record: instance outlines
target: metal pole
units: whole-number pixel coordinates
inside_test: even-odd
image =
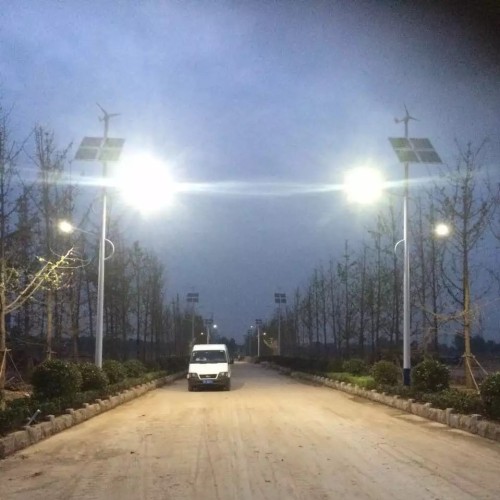
[[[278,356],[282,355],[281,354],[281,301],[279,304],[278,310],[279,308],[278,327]]]
[[[192,327],[191,345],[194,345],[194,306],[194,302],[192,302],[192,323],[191,327]]]
[[[410,256],[409,252],[410,244],[409,240],[408,219],[409,177],[409,163],[405,162],[405,180],[404,191],[403,214],[404,221],[403,225],[404,251],[404,266],[403,289],[403,384],[409,387],[411,380],[411,357],[410,334]],[[405,121],[405,138],[408,138],[408,117]]]
[[[207,323],[207,344],[211,343],[210,342],[209,340],[210,338],[210,326],[208,322]]]
[[[99,253],[98,272],[97,316],[96,334],[95,357],[95,363],[100,369],[102,366],[103,342],[104,299],[105,260],[106,223],[107,215],[107,190],[106,186],[107,172],[107,164],[103,161],[103,178],[104,184],[102,190],[102,216]],[[106,112],[103,119],[104,123],[104,140],[103,144],[106,144],[108,133],[109,117]]]
[[[257,356],[260,357],[260,327],[261,326],[257,325]]]

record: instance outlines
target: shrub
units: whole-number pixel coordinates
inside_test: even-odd
[[[164,357],[159,358],[158,363],[160,368],[165,371],[169,373],[174,373],[182,371],[187,370],[189,362],[187,357],[164,356]]]
[[[109,382],[108,378],[106,374],[103,370],[92,363],[82,363],[77,365],[80,372],[82,376],[82,381],[81,392],[89,391],[102,390],[107,386]]]
[[[431,402],[433,406],[441,409],[452,408],[461,413],[465,414],[482,413],[484,407],[480,397],[476,394],[471,394],[455,389],[447,389],[438,393],[426,394],[422,395],[422,402]]]
[[[435,360],[427,359],[416,365],[413,370],[412,377],[414,386],[416,390],[420,390],[424,392],[439,392],[448,389],[450,376],[448,367]]]
[[[103,362],[102,369],[106,374],[108,378],[110,384],[114,384],[122,381],[127,378],[127,373],[125,367],[119,361],[113,360],[107,360]]]
[[[36,367],[33,373],[31,381],[32,382],[34,395],[36,399],[51,399],[60,397],[65,398],[70,398],[76,394],[80,389],[82,384],[82,377],[80,371],[74,363],[67,362],[60,360],[47,360]]]
[[[497,372],[486,377],[480,387],[480,393],[487,415],[492,418],[500,419],[500,372]]]
[[[373,377],[377,385],[397,385],[400,378],[400,374],[401,372],[400,368],[393,363],[389,361],[382,360],[374,364],[371,371]]]
[[[10,402],[4,410],[0,410],[0,436],[2,436],[13,430],[26,425],[26,423],[30,414],[29,402],[29,398],[20,398]]]
[[[342,372],[343,362],[339,359],[330,359],[328,362],[326,370],[328,372]]]
[[[367,373],[368,371],[366,363],[361,359],[353,358],[348,360],[344,361],[343,365],[343,371],[350,373],[354,375],[362,375]]]
[[[145,366],[140,360],[134,359],[124,361],[123,365],[126,371],[128,377],[134,378],[143,375],[147,371]]]

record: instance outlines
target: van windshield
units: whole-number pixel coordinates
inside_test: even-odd
[[[227,363],[226,351],[222,350],[201,350],[192,352],[191,359],[190,363]]]

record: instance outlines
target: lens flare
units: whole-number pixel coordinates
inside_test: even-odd
[[[384,182],[380,173],[375,169],[367,167],[362,167],[352,170],[346,174],[344,185],[344,189],[347,195],[349,201],[358,203],[367,204],[375,202],[381,197],[384,186]]]
[[[118,166],[116,178],[117,186],[122,194],[127,203],[136,207],[143,213],[147,213],[160,210],[171,205],[174,199],[177,188],[176,184],[170,176],[167,165],[159,160],[147,155],[139,155],[141,156],[130,157]]]

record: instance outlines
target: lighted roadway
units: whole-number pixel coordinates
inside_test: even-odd
[[[304,384],[257,365],[237,362],[234,366],[231,392],[188,392],[185,379],[166,386],[41,442],[0,462],[0,499],[118,499],[222,499],[384,499],[500,499],[500,444],[327,388]]]

